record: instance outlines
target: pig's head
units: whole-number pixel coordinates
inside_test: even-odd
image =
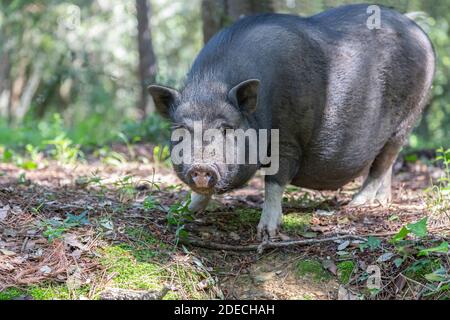
[[[191,150],[190,161],[173,161],[174,168],[178,176],[195,192],[207,195],[223,193],[245,184],[255,173],[259,165],[253,162],[249,163],[248,146],[249,142],[247,137],[244,145],[235,142],[233,160],[237,159],[239,154],[245,153],[245,163],[227,160],[226,141],[232,139],[237,142],[229,133],[239,129],[246,131],[251,128],[257,129],[253,115],[257,107],[259,84],[259,80],[247,80],[230,89],[222,85],[214,85],[208,84],[207,88],[197,86],[193,87],[187,86],[181,93],[174,89],[160,86],[149,86],[149,92],[153,98],[157,111],[172,122],[172,138],[171,147],[173,160],[175,151],[183,143],[189,147],[183,150]],[[199,128],[203,136],[200,143],[194,135],[199,133]],[[207,133],[213,133],[213,139]],[[221,149],[224,152],[216,152]]]

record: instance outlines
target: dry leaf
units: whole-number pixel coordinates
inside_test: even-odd
[[[2,208],[0,208],[0,221],[2,221],[6,219],[11,206],[7,205]]]
[[[350,241],[347,240],[345,241],[339,245],[337,249],[339,250],[337,251],[342,251],[346,249],[350,244]]]
[[[351,292],[342,286],[339,287],[338,296],[338,300],[360,300],[360,298],[356,295]]]
[[[12,251],[5,249],[0,249],[0,251],[3,255],[8,256],[12,256],[16,255],[16,253]]]
[[[323,267],[330,272],[335,275],[337,275],[337,267],[333,260],[331,260],[327,259],[322,262]]]

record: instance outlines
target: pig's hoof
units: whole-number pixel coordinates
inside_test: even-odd
[[[383,206],[388,206],[392,201],[392,197],[390,193],[380,192],[378,193],[377,194],[375,200],[376,202]]]
[[[258,227],[257,238],[259,241],[266,242],[273,242],[278,241],[282,239],[280,235],[281,235],[279,231],[279,226],[277,225],[273,226],[266,224],[260,224]]]
[[[373,205],[375,201],[374,202],[375,198],[373,197],[371,197],[361,193],[358,193],[349,204],[348,206],[351,207],[368,206]]]

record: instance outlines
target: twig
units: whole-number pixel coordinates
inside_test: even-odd
[[[218,250],[247,252],[252,251],[256,251],[261,254],[264,250],[269,249],[283,248],[293,246],[300,246],[330,242],[341,240],[358,240],[367,241],[367,239],[358,236],[350,235],[346,235],[344,236],[338,236],[329,238],[317,239],[298,240],[292,241],[270,242],[264,242],[260,244],[252,244],[243,246],[239,245],[233,245],[223,244],[211,242],[205,242],[201,240],[197,239],[185,239],[180,239],[180,243],[186,245],[190,245],[207,249]]]

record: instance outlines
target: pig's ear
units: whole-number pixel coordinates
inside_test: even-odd
[[[256,111],[258,99],[258,95],[260,83],[260,81],[255,79],[251,79],[241,83],[232,89],[230,91],[228,95],[229,100],[237,107],[238,107],[245,113],[250,114]]]
[[[155,104],[156,109],[160,114],[166,118],[170,118],[170,109],[173,108],[180,95],[178,91],[172,88],[155,85],[148,86],[148,91],[152,97]]]

